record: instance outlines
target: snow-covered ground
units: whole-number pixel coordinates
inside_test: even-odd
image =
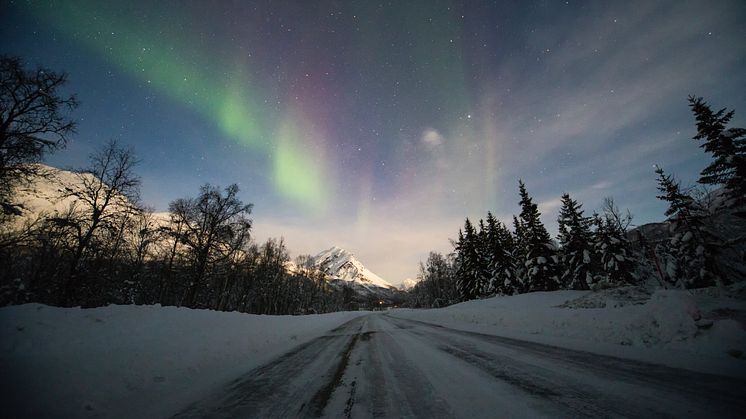
[[[739,380],[711,377],[717,385],[692,405],[707,410],[709,397],[731,381],[741,387],[746,373],[745,286],[727,291],[708,289],[694,292],[629,288],[596,292],[561,291],[485,299],[432,310],[399,309],[358,318],[366,312],[348,312],[311,316],[262,316],[158,306],[112,306],[92,309],[58,308],[35,304],[0,308],[0,392],[3,396],[3,412],[20,417],[168,417],[180,411],[190,417],[216,407],[211,401],[232,400],[239,404],[227,406],[238,410],[258,404],[270,409],[301,411],[310,399],[328,415],[353,409],[376,412],[421,411],[427,404],[423,386],[439,394],[458,416],[468,417],[473,401],[462,403],[452,383],[468,388],[481,388],[486,396],[477,401],[501,404],[506,400],[492,398],[495,388],[514,387],[502,396],[515,403],[515,391],[546,408],[545,413],[565,406],[550,397],[546,401],[529,390],[563,376],[558,385],[589,395],[576,402],[604,409],[624,393],[623,409],[644,408],[650,400],[635,407],[636,395],[619,390],[630,382],[615,380],[617,372],[636,377],[632,387],[649,383],[655,401],[684,374],[646,364],[620,362],[608,358],[487,336],[495,335],[733,377]],[[712,376],[690,375],[685,388],[697,395],[696,383]],[[255,400],[242,392],[247,388],[266,392],[267,400]],[[724,410],[740,408],[737,386]],[[602,387],[594,387],[601,367],[609,362]],[[266,376],[250,371],[267,364]],[[440,329],[411,320],[446,326]],[[682,401],[694,396],[676,393]],[[661,383],[651,385],[651,376]],[[475,335],[453,329],[486,334]]]
[[[426,322],[467,331],[503,336],[603,354],[663,364],[676,367],[741,377],[746,377],[746,299],[731,297],[742,290],[731,291],[730,296],[714,290],[692,293],[680,290],[659,290],[653,292],[631,287],[623,289],[598,292],[574,291],[540,292],[470,301],[440,309],[417,310],[403,309],[391,310],[390,314],[396,317]]]
[[[0,308],[0,380],[5,412],[21,411],[23,417],[166,417],[218,386],[364,313],[346,312],[307,316],[263,316],[159,306],[113,306],[91,309],[59,308],[36,304]]]

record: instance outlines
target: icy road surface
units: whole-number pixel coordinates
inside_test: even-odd
[[[328,333],[235,380],[206,399],[198,401],[179,414],[176,418],[375,417],[469,418],[494,417],[741,417],[746,410],[746,381],[565,349],[517,340],[456,330],[410,320],[397,319],[384,314],[370,314],[350,321]]]

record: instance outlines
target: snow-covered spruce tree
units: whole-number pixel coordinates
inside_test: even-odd
[[[523,263],[526,269],[526,275],[524,283],[528,285],[528,291],[551,291],[559,289],[559,280],[555,246],[552,242],[549,234],[540,219],[540,213],[527,192],[524,183],[519,180],[520,203],[521,207],[520,220],[524,235],[523,252],[525,259]]]
[[[634,275],[634,271],[636,262],[632,252],[631,246],[626,234],[632,217],[629,213],[622,216],[611,198],[606,198],[604,205],[604,211],[603,215],[594,214],[592,223],[595,228],[593,239],[595,255],[598,259],[599,271],[594,282],[604,286],[610,286],[636,283],[637,279]]]
[[[477,234],[477,245],[478,261],[477,265],[479,289],[478,290],[478,296],[484,296],[490,294],[489,286],[491,282],[491,276],[490,261],[492,258],[489,240],[488,237],[488,231],[483,219],[480,219],[478,224],[479,226],[479,230]]]
[[[528,292],[528,285],[526,281],[527,277],[525,263],[526,257],[525,253],[526,245],[526,238],[525,229],[519,219],[514,214],[513,219],[514,232],[513,233],[513,245],[512,254],[514,286],[512,290],[513,294],[523,293]]]
[[[477,232],[467,217],[463,232],[459,231],[459,237],[456,248],[458,264],[457,277],[457,287],[460,296],[463,301],[470,300],[477,298],[481,287],[480,280],[481,275],[480,270]]]
[[[690,196],[681,191],[679,183],[671,176],[665,174],[662,168],[658,167],[656,171],[658,178],[658,189],[662,194],[656,197],[670,204],[665,213],[669,220],[672,236],[666,249],[661,249],[665,262],[667,280],[677,287],[684,288],[697,288],[710,286],[723,282],[713,256],[719,246],[717,238],[706,228],[704,220],[708,212]]]
[[[454,251],[450,253],[452,264],[452,268],[454,291],[454,303],[461,301],[461,278],[463,259],[463,255],[461,251],[463,244],[464,238],[462,229],[459,229],[457,239],[449,239]]]
[[[562,205],[558,218],[559,230],[558,239],[560,246],[560,264],[562,271],[560,279],[563,287],[576,290],[588,290],[594,281],[594,275],[592,263],[593,246],[590,228],[590,217],[583,217],[582,205],[565,193],[562,197]]]
[[[689,96],[689,103],[697,123],[697,134],[692,138],[705,141],[700,146],[707,152],[711,153],[714,160],[705,168],[701,172],[698,182],[707,185],[722,185],[726,190],[725,206],[732,208],[746,206],[746,128],[725,128],[734,115],[734,110],[728,111],[725,107],[714,113],[708,104],[700,97]]]
[[[488,288],[490,294],[511,295],[517,293],[519,288],[515,276],[515,268],[513,258],[514,247],[513,236],[503,223],[496,219],[492,213],[488,212],[486,220],[486,240],[488,244],[489,253],[490,257],[489,261],[490,281]]]

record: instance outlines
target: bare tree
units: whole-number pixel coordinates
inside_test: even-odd
[[[74,291],[79,284],[78,276],[82,259],[96,235],[104,228],[117,232],[124,225],[122,220],[139,213],[138,205],[140,178],[134,174],[134,166],[138,163],[132,149],[119,146],[116,141],[111,141],[98,151],[90,155],[90,168],[77,172],[74,184],[64,186],[64,196],[74,198],[76,210],[74,218],[67,221],[75,227],[75,245],[70,265],[69,275],[63,287],[63,304],[71,303]]]
[[[132,230],[132,245],[131,254],[132,262],[135,267],[139,271],[150,251],[150,248],[161,239],[157,220],[151,207],[143,207],[138,215],[136,215],[131,226]]]
[[[622,212],[616,204],[613,197],[605,197],[603,201],[602,210],[605,217],[620,231],[625,234],[632,223],[633,216],[629,209],[624,212]]]
[[[251,212],[252,204],[245,205],[237,196],[239,188],[234,184],[224,189],[224,193],[217,187],[208,184],[201,186],[199,197],[178,199],[170,203],[169,209],[172,214],[172,224],[180,226],[181,232],[178,236],[178,240],[189,249],[193,273],[182,302],[184,306],[195,307],[198,294],[203,285],[209,266],[228,259],[245,246],[249,239],[251,220],[247,217]]]
[[[74,95],[66,96],[60,92],[67,80],[66,73],[56,73],[44,68],[33,70],[24,70],[20,58],[14,57],[0,56],[0,203],[5,211],[12,211],[12,207],[8,201],[14,182],[38,173],[38,167],[27,163],[40,162],[45,152],[53,151],[65,145],[69,135],[75,132],[75,121],[69,118],[65,112],[73,109],[79,105]]]

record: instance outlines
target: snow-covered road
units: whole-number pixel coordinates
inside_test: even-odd
[[[427,417],[698,417],[740,417],[746,409],[746,381],[599,355],[517,340],[456,330],[411,320],[404,320],[381,313],[356,318],[230,383],[208,398],[196,402],[176,416],[180,418],[213,417]]]

